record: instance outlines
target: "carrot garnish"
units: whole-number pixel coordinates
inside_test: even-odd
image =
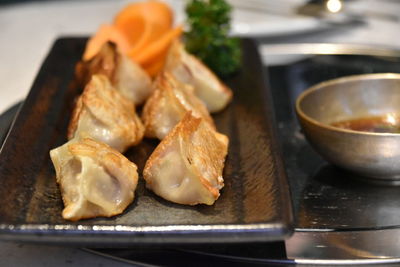
[[[103,25],[89,41],[87,44],[83,59],[88,60],[100,51],[101,46],[108,41],[114,42],[122,53],[128,56],[134,61],[141,65],[152,76],[160,70],[164,63],[166,55],[171,44],[174,39],[179,38],[183,30],[181,25],[172,29],[173,17],[173,13],[170,7],[166,4],[160,1],[151,0],[149,1],[139,2],[130,4],[125,7],[115,16],[113,25]]]

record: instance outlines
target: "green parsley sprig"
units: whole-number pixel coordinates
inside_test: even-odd
[[[189,29],[185,34],[185,44],[188,51],[198,57],[215,72],[221,76],[227,76],[237,71],[240,66],[241,60],[241,53],[239,40],[228,36],[230,29],[230,14],[232,9],[230,5],[223,0],[191,0],[186,7],[187,19]]]

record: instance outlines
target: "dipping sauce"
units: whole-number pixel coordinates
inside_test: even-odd
[[[348,120],[331,123],[331,125],[339,128],[348,129],[356,131],[370,132],[379,133],[400,133],[400,115],[398,114],[389,113],[382,116],[378,116],[364,117]]]

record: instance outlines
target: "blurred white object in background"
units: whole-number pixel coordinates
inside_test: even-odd
[[[238,36],[277,36],[304,32],[316,29],[321,26],[321,21],[314,17],[300,15],[296,13],[296,9],[307,2],[304,0],[282,0],[278,1],[268,0],[226,0],[233,6],[232,23],[232,34]]]

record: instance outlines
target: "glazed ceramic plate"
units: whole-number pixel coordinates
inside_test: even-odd
[[[0,239],[6,240],[105,246],[123,246],[139,244],[192,243],[230,243],[283,240],[292,234],[292,212],[291,201],[280,152],[278,148],[268,87],[264,78],[262,65],[257,50],[257,46],[251,40],[243,40],[243,69],[225,82],[234,90],[234,100],[226,109],[214,116],[218,130],[230,137],[229,152],[224,171],[225,185],[217,202],[212,206],[201,205],[195,206],[187,206],[171,203],[160,198],[145,188],[142,178],[139,182],[134,202],[121,215],[110,218],[99,218],[72,222],[64,220],[61,216],[63,205],[59,189],[56,183],[54,170],[49,155],[49,150],[59,146],[66,142],[66,131],[74,101],[81,91],[74,83],[74,68],[81,56],[86,42],[86,38],[63,38],[56,41],[41,69],[27,98],[21,107],[1,150],[0,159]],[[138,165],[140,175],[146,160],[159,142],[146,139],[139,145],[128,150],[125,155]]]

